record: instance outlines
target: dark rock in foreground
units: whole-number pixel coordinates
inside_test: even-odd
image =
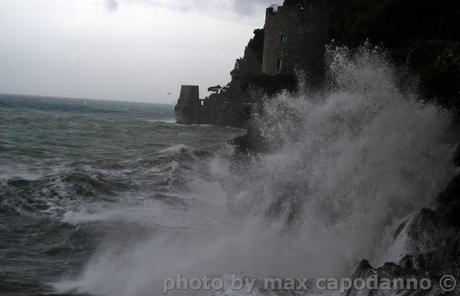
[[[393,295],[416,296],[449,296],[460,295],[460,185],[460,175],[452,180],[447,189],[439,195],[435,210],[424,209],[400,227],[395,235],[395,240],[404,229],[407,236],[408,248],[412,253],[402,258],[398,264],[388,263],[379,268],[373,268],[367,261],[363,260],[354,273],[353,278],[358,279],[368,279],[375,277],[382,279],[416,280],[429,279],[431,284],[430,289],[410,289],[408,285],[402,288],[395,286],[390,289],[369,289],[359,290],[352,288],[347,292],[345,296],[388,296]],[[441,283],[446,276],[453,277],[447,279],[447,285],[453,278],[458,282],[457,287],[452,291]]]

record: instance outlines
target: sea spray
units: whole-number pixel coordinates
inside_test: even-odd
[[[265,192],[253,205],[271,221],[275,218],[295,228],[295,236],[315,237],[319,234],[319,240],[326,238],[327,231],[340,254],[354,262],[359,256],[374,259],[384,256],[379,247],[384,248],[389,242],[380,240],[389,226],[422,207],[428,206],[455,171],[451,163],[452,151],[449,113],[432,105],[424,104],[410,86],[405,92],[400,89],[398,73],[381,50],[365,45],[354,52],[341,47],[329,51],[329,76],[331,80],[327,87],[319,92],[305,90],[295,96],[283,95],[266,103],[264,114],[258,122],[263,135],[272,145],[273,152],[264,158],[255,178],[249,181],[256,192]],[[254,193],[241,200],[250,203]],[[271,182],[260,182],[258,187],[256,181],[265,179]]]
[[[403,91],[398,86],[396,71],[381,52],[365,46],[355,52],[340,48],[329,51],[329,85],[320,91],[301,90],[297,95],[283,94],[266,102],[263,114],[258,120],[258,125],[271,147],[271,152],[255,158],[242,169],[230,170],[226,158],[215,159],[209,163],[210,175],[207,181],[220,181],[222,189],[212,193],[225,195],[228,203],[209,206],[206,202],[183,215],[210,217],[208,226],[171,229],[162,229],[152,234],[150,239],[131,242],[113,240],[103,245],[78,279],[57,284],[57,290],[106,295],[161,295],[163,279],[181,275],[185,277],[220,276],[234,272],[245,272],[257,277],[276,275],[287,277],[309,277],[350,275],[351,270],[360,259],[365,258],[376,261],[383,257],[387,246],[391,243],[386,234],[396,223],[416,210],[429,205],[454,171],[451,161],[452,149],[449,132],[450,118],[449,113],[434,106],[422,103],[416,92]],[[209,196],[209,187],[198,181],[192,194]]]

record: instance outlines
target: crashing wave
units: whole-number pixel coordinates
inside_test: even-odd
[[[103,246],[79,278],[56,285],[58,291],[120,296],[125,295],[143,296],[161,292],[163,278],[179,274],[190,277],[239,271],[264,276],[276,274],[285,277],[310,277],[348,275],[359,259],[366,257],[375,260],[385,256],[390,241],[388,233],[394,225],[416,210],[428,206],[454,172],[451,162],[452,148],[449,129],[450,115],[446,111],[422,102],[416,92],[399,88],[397,71],[380,51],[365,46],[355,53],[341,47],[330,50],[329,70],[330,84],[319,92],[305,88],[295,95],[283,94],[266,102],[263,116],[258,120],[260,129],[271,146],[271,152],[258,157],[241,169],[228,169],[228,161],[220,159],[213,160],[209,166],[212,183],[220,180],[221,190],[214,190],[211,194],[223,194],[227,202],[197,209],[190,216],[190,221],[200,217],[209,217],[209,223],[190,230],[152,234],[151,238],[127,245],[122,241]],[[194,189],[195,194],[209,195],[209,187],[202,181]],[[162,153],[189,154],[187,147],[178,146]]]

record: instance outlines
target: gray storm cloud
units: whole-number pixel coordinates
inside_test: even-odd
[[[118,1],[116,0],[107,0],[106,5],[107,9],[110,11],[116,11],[118,9],[119,5]]]
[[[255,10],[260,8],[260,6],[267,6],[282,2],[282,0],[254,0],[250,1],[246,0],[107,0],[107,7],[111,10],[115,10],[124,2],[128,2],[147,5],[154,7],[164,7],[177,10],[186,11],[198,11],[221,10],[230,10],[240,15],[251,15]]]
[[[277,3],[281,1],[269,0],[248,1],[242,0],[235,0],[231,2],[233,2],[233,6],[236,12],[240,13],[241,14],[247,14],[253,12],[254,8],[261,5],[269,6],[269,5]]]
[[[0,42],[0,92],[63,97],[74,97],[153,102],[176,103],[181,84],[197,84],[204,90],[211,85],[226,84],[230,78],[229,73],[234,66],[235,59],[242,55],[254,29],[264,25],[264,7],[277,0],[244,1],[240,0],[101,0],[71,1],[43,0],[38,1],[24,0],[0,0],[0,35],[9,42]],[[172,96],[165,96],[173,90]]]

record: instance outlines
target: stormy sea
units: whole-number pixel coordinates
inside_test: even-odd
[[[212,216],[204,217],[201,212],[213,207],[215,202],[211,200],[212,190],[207,198],[198,194],[193,195],[193,187],[209,179],[209,190],[213,188],[212,177],[202,179],[194,170],[200,159],[205,159],[229,140],[241,134],[241,130],[206,126],[182,126],[174,123],[173,106],[99,101],[0,95],[0,294],[37,294],[55,291],[50,284],[78,274],[99,248],[111,241],[132,244],[156,232],[161,233],[203,227]]]
[[[420,208],[429,207],[456,171],[451,161],[455,146],[450,113],[426,102],[418,95],[416,82],[402,86],[398,78],[399,74],[381,51],[365,47],[354,53],[340,48],[328,51],[328,85],[320,89],[304,86],[295,94],[282,94],[267,101],[254,123],[267,141],[268,153],[240,157],[230,140],[246,132],[235,128],[195,125],[187,126],[174,124],[172,106],[81,100],[0,95],[0,295],[93,295],[134,296],[164,295],[165,278],[225,278],[232,274],[259,279],[270,276],[305,278],[350,276],[361,259],[367,258],[374,264],[397,260],[413,251],[403,232],[395,238],[396,228]],[[311,291],[297,291],[293,294],[281,291],[269,291],[256,285],[252,291],[234,290],[230,288],[177,291],[167,291],[171,295],[311,295]],[[427,249],[437,242],[435,237],[425,239]]]

